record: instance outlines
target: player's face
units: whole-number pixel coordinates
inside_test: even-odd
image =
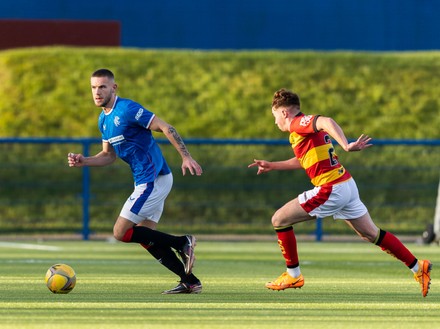
[[[283,107],[275,108],[273,106],[272,111],[272,113],[275,119],[275,123],[281,131],[289,131],[287,130],[286,129],[286,111]]]
[[[94,102],[96,106],[101,107],[107,107],[112,105],[113,99],[116,89],[116,85],[113,80],[106,77],[91,77],[91,86],[93,97]]]

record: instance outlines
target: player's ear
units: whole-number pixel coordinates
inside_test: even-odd
[[[113,89],[113,93],[116,93],[118,87],[119,86],[115,83],[112,88]]]

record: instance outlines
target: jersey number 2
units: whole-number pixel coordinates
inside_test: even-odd
[[[333,166],[337,165],[338,163],[338,162],[335,156],[335,151],[333,146],[331,146],[328,150],[330,165]],[[330,139],[329,135],[325,135],[324,139],[326,144],[330,144],[332,145],[331,139]]]

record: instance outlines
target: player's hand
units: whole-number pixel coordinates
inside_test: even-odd
[[[83,164],[84,156],[81,154],[68,153],[67,160],[68,158],[68,163],[69,167],[79,167],[83,166]]]
[[[181,167],[182,169],[182,174],[185,176],[187,170],[189,171],[191,175],[195,175],[200,176],[203,172],[202,168],[201,167],[192,157],[188,156],[183,159],[183,162]]]
[[[254,162],[248,165],[248,168],[254,167],[258,166],[257,175],[267,172],[268,172],[272,170],[270,162],[265,160],[260,160],[254,159]]]
[[[371,146],[374,145],[369,142],[373,139],[366,135],[362,134],[355,142],[352,142],[348,144],[348,151],[351,152],[356,151],[360,151]]]

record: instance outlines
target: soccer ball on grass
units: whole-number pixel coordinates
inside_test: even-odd
[[[71,266],[64,264],[54,264],[47,270],[45,278],[46,284],[50,291],[56,294],[66,294],[70,292],[75,286],[76,282],[76,276],[75,272]]]

